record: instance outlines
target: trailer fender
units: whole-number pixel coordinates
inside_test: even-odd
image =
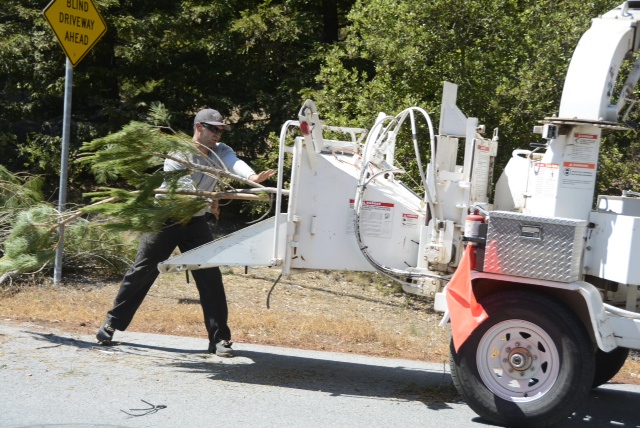
[[[509,290],[519,289],[539,292],[553,297],[563,303],[578,316],[595,344],[604,352],[610,352],[618,346],[614,334],[614,329],[598,291],[592,284],[582,281],[566,283],[503,275],[498,275],[479,272],[472,272],[472,285],[476,299],[480,301],[487,296]],[[436,296],[436,309],[443,309],[443,302],[446,306],[445,291]],[[445,325],[449,320],[449,314],[447,309],[440,324]]]

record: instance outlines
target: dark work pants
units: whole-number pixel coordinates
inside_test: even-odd
[[[142,234],[137,255],[134,263],[125,274],[112,308],[108,313],[107,320],[113,328],[123,331],[127,328],[155,280],[159,274],[157,264],[169,258],[173,251],[177,246],[182,253],[212,241],[213,237],[206,220],[204,216],[195,217],[186,225],[173,224],[165,226],[160,232]],[[227,324],[228,316],[227,302],[220,269],[216,267],[191,271],[197,287],[204,316],[205,324],[210,342],[215,343],[221,340],[230,340],[231,334]]]

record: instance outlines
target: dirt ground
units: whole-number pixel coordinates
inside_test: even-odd
[[[343,272],[312,272],[284,278],[269,292],[280,271],[267,268],[222,268],[230,313],[230,325],[234,341],[240,342],[418,360],[448,364],[449,327],[438,327],[442,314],[434,312],[432,300],[405,293],[379,275]],[[119,284],[118,280],[103,280],[63,277],[63,284],[55,286],[51,284],[5,287],[0,299],[0,317],[11,320],[36,322],[45,325],[52,323],[58,328],[93,335],[102,322],[116,294]],[[132,331],[200,337],[203,349],[208,345],[195,284],[183,274],[161,274],[128,329]],[[640,384],[640,355],[634,352],[613,382]]]

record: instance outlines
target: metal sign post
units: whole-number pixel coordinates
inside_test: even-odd
[[[66,56],[65,85],[62,143],[61,165],[58,209],[59,213],[64,212],[66,205],[71,112],[73,69],[86,55],[106,32],[107,28],[105,23],[92,0],[53,0],[43,11],[44,16],[52,28]],[[54,284],[58,284],[61,280],[64,245],[64,225],[59,221],[58,231],[59,239],[55,257],[54,274]]]
[[[62,151],[61,156],[61,167],[59,189],[59,195],[58,210],[60,214],[65,211],[67,191],[69,143],[71,114],[72,94],[73,70],[70,60],[67,57],[66,62],[64,104],[63,113]],[[54,284],[60,283],[62,271],[62,261],[64,249],[64,225],[59,224],[58,229],[59,239],[55,257],[54,272]]]

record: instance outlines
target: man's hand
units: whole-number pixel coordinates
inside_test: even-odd
[[[274,176],[275,175],[275,171],[271,169],[265,171],[263,171],[257,174],[254,174],[248,177],[248,180],[256,183],[260,183]]]

